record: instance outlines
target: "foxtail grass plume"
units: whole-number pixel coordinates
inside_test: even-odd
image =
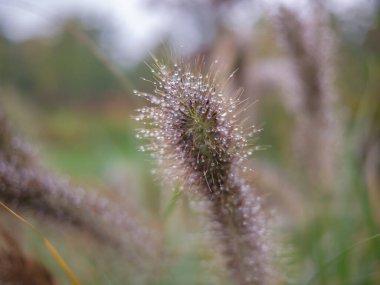
[[[295,95],[299,102],[294,111],[296,120],[295,147],[297,151],[297,158],[301,168],[305,169],[310,179],[318,184],[328,187],[335,185],[341,168],[340,162],[342,126],[341,119],[336,104],[337,97],[333,86],[334,72],[333,67],[334,39],[328,23],[328,13],[320,0],[310,3],[310,8],[313,14],[303,18],[301,13],[284,6],[279,9],[277,20],[278,31],[284,47],[290,58],[297,81],[298,90]]]
[[[145,124],[145,128],[139,130],[137,137],[150,140],[150,144],[143,146],[142,150],[151,151],[166,175],[167,179],[180,181],[184,190],[194,196],[203,198],[206,202],[210,217],[213,232],[218,240],[229,272],[233,281],[238,285],[257,284],[267,284],[269,271],[269,252],[267,222],[261,203],[260,197],[256,197],[252,188],[241,177],[240,172],[245,170],[243,161],[253,153],[247,137],[255,135],[256,129],[244,130],[237,122],[242,109],[238,98],[241,93],[237,92],[235,98],[227,98],[222,86],[217,83],[215,72],[203,73],[204,65],[200,60],[193,66],[183,63],[167,66],[156,61],[152,71],[156,80],[154,94],[135,91],[135,94],[148,100],[153,106],[140,108],[136,120]]]
[[[137,265],[141,267],[148,265],[147,259],[152,260],[157,257],[160,247],[159,231],[141,219],[139,213],[127,204],[122,205],[98,194],[94,190],[90,191],[74,186],[51,171],[47,171],[40,165],[38,160],[30,153],[26,143],[15,134],[4,113],[0,109],[0,200],[11,207],[22,213],[32,214],[39,219],[44,219],[61,226],[66,226],[86,234],[94,240],[109,248],[115,249],[130,261],[130,265]]]

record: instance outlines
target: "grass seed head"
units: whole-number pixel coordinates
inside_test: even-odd
[[[202,75],[202,63],[194,68],[185,64],[167,66],[156,62],[155,66],[152,70],[156,78],[154,94],[149,94],[135,91],[136,95],[146,98],[153,105],[140,109],[136,120],[144,123],[146,127],[138,132],[138,137],[150,140],[150,144],[141,149],[151,151],[161,164],[169,165],[171,177],[180,178],[189,188],[201,191],[205,194],[210,195],[228,191],[227,182],[231,169],[234,165],[247,157],[252,152],[248,148],[248,141],[243,134],[243,129],[236,123],[239,103],[238,98],[226,98],[221,87],[217,84],[215,76],[211,73]]]
[[[263,211],[260,198],[255,196],[253,190],[240,175],[240,170],[244,169],[243,162],[251,153],[246,135],[251,136],[255,131],[245,134],[242,127],[238,124],[239,102],[238,98],[228,98],[223,92],[223,87],[217,84],[216,79],[212,72],[202,75],[202,64],[196,64],[194,68],[185,64],[167,66],[157,62],[152,70],[156,78],[154,94],[135,91],[137,95],[145,98],[153,105],[140,109],[136,121],[142,121],[145,127],[139,131],[138,137],[150,140],[150,144],[142,148],[151,151],[161,165],[163,170],[169,172],[166,176],[172,182],[177,178],[183,182],[186,189],[201,194],[200,197],[206,197],[211,228],[217,240],[227,269],[235,283],[240,285],[267,284],[267,278],[270,267],[268,263],[268,241],[267,220]]]

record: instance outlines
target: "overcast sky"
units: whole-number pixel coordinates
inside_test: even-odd
[[[116,51],[123,51],[127,54],[138,57],[153,49],[157,42],[162,41],[164,36],[176,26],[183,25],[185,32],[179,34],[180,41],[186,42],[186,35],[191,35],[195,41],[196,36],[191,28],[192,25],[197,24],[195,20],[180,18],[181,16],[170,13],[163,9],[149,9],[142,0],[41,0],[37,1],[27,0],[0,0],[0,24],[7,37],[15,41],[23,40],[38,35],[47,35],[55,32],[56,22],[70,15],[79,15],[83,17],[94,15],[105,18],[112,23],[114,31],[114,43]],[[360,7],[365,19],[355,19],[360,22],[353,24],[362,28],[368,24],[368,16],[372,10],[374,0],[331,0],[331,5],[338,14],[343,14],[351,13]],[[302,0],[265,0],[266,6],[281,2],[286,2],[301,7]],[[243,19],[244,15],[239,14],[235,19]],[[250,15],[247,19],[253,19]]]

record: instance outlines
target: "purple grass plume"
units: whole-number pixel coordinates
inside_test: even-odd
[[[283,46],[289,57],[297,80],[298,90],[293,94],[299,102],[293,111],[296,115],[295,147],[297,151],[296,156],[301,168],[305,170],[310,180],[324,188],[328,188],[337,183],[336,177],[340,176],[341,164],[342,118],[337,103],[338,98],[334,86],[334,56],[335,52],[334,35],[329,27],[327,10],[322,1],[311,2],[310,11],[307,17],[299,12],[283,6],[279,10],[277,21],[278,30]]]
[[[211,220],[210,224],[221,249],[227,268],[233,282],[240,285],[257,284],[267,284],[270,270],[268,232],[268,222],[262,206],[261,198],[255,195],[254,189],[244,181],[240,173],[245,171],[244,162],[252,152],[248,138],[257,131],[253,128],[245,130],[238,124],[239,116],[243,112],[238,91],[235,97],[227,98],[223,86],[219,85],[214,72],[203,73],[204,63],[200,61],[193,65],[183,63],[167,66],[156,61],[152,70],[155,80],[153,94],[134,91],[136,95],[146,99],[153,105],[139,109],[136,119],[146,126],[138,132],[137,137],[151,141],[141,149],[150,151],[157,160],[167,179],[183,183],[181,188],[195,197],[199,197],[205,201]]]
[[[97,194],[94,190],[90,191],[72,185],[68,181],[45,169],[40,165],[38,160],[31,154],[29,146],[15,134],[4,113],[0,108],[0,200],[17,211],[33,215],[39,219],[43,218],[60,226],[68,226],[77,231],[83,232],[106,248],[114,249],[123,254],[131,264],[141,267],[147,265],[147,260],[152,260],[157,258],[160,247],[160,235],[157,229],[142,220],[136,210],[128,205],[117,203],[108,198]]]

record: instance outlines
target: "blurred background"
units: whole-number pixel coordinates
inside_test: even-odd
[[[256,101],[247,113],[248,123],[263,129],[254,142],[264,150],[254,153],[247,163],[253,168],[254,178],[248,177],[266,199],[276,221],[274,232],[275,240],[281,245],[276,255],[277,270],[276,284],[380,284],[380,240],[377,236],[380,225],[380,2],[375,0],[288,1],[220,0],[127,0],[92,1],[54,0],[0,0],[0,106],[17,134],[33,145],[35,154],[44,166],[75,184],[117,201],[122,209],[130,207],[141,220],[153,225],[161,241],[159,251],[164,257],[147,269],[142,265],[136,266],[114,253],[82,247],[88,239],[60,226],[51,228],[44,220],[34,220],[64,256],[82,284],[229,284],[211,246],[213,242],[205,231],[204,219],[192,206],[187,196],[161,187],[160,179],[152,173],[154,163],[148,154],[137,151],[141,143],[135,135],[138,124],[131,118],[145,102],[133,95],[133,90],[152,92],[154,86],[143,79],[153,79],[147,64],[152,62],[151,54],[166,63],[181,57],[192,60],[200,56],[209,64],[216,59],[226,77],[236,70],[230,89],[242,87],[249,104]],[[68,284],[66,278],[34,233],[18,224],[20,241],[26,252],[44,264],[60,284]],[[12,227],[20,221],[13,220]]]

